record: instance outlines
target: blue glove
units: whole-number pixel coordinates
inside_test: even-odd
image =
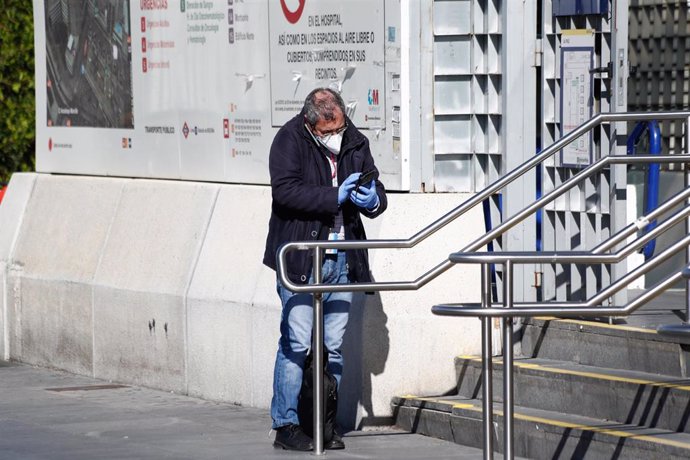
[[[379,203],[379,198],[376,189],[374,179],[367,187],[360,186],[358,189],[352,191],[350,194],[350,200],[359,207],[369,210],[375,209]]]
[[[354,188],[358,179],[361,174],[360,172],[356,172],[347,177],[343,183],[339,186],[338,191],[338,206],[342,205],[347,199],[351,192]]]

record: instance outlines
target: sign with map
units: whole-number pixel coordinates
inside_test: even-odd
[[[386,78],[400,79],[399,11],[386,21],[385,10],[399,8],[397,0],[269,0],[34,0],[36,47],[36,69],[37,171],[46,172],[268,184],[268,153],[277,130],[301,109],[305,96],[316,87],[332,87],[341,93],[352,121],[369,138],[384,174],[400,174],[399,127],[394,141],[390,117],[386,117]]]

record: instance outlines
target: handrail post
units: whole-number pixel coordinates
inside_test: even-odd
[[[483,398],[482,402],[483,414],[483,447],[485,460],[493,460],[493,397],[492,374],[492,318],[485,316],[481,318],[482,330],[482,357],[483,379]],[[481,265],[481,281],[482,285],[481,298],[483,308],[490,308],[492,303],[491,292],[491,265],[487,263]]]
[[[685,323],[690,323],[690,279],[685,279]],[[690,171],[688,171],[688,165],[683,165],[683,176],[685,180],[685,186],[686,188],[690,187]],[[685,250],[685,266],[687,267],[690,262],[690,245]],[[690,216],[685,221],[685,233],[686,235],[690,234]],[[688,126],[687,130],[690,131],[690,120],[688,120]],[[686,142],[690,141],[690,133],[688,133],[688,138]],[[690,205],[690,199],[686,202]],[[690,149],[690,146],[685,147]]]
[[[670,324],[662,325],[657,328],[657,332],[661,335],[675,337],[682,337],[686,338],[690,336],[690,278],[686,277],[684,281],[685,287],[685,311],[684,320],[681,325],[675,324]],[[686,133],[685,144],[685,150],[690,152],[690,117],[686,117]],[[690,172],[688,169],[689,164],[684,164],[684,184],[685,188],[690,187]],[[686,263],[686,268],[690,263],[690,246],[685,247]],[[690,217],[685,220],[685,234],[687,235],[690,230]],[[685,202],[690,205],[690,198]]]
[[[312,354],[314,362],[313,385],[313,423],[314,431],[313,435],[314,455],[324,455],[324,360],[323,351],[324,347],[323,328],[323,293],[316,291],[313,295],[313,333]],[[322,259],[321,248],[317,246],[314,250],[313,265],[314,282],[320,285],[322,274]]]
[[[690,278],[685,278],[684,282],[685,288],[685,315],[683,323],[686,324],[690,323]],[[690,116],[686,121],[686,130],[685,149],[690,152]],[[684,180],[684,187],[687,189],[690,185],[690,171],[688,170],[689,164],[683,164]],[[690,263],[690,246],[685,249],[686,262],[685,263],[686,268]],[[685,221],[685,234],[687,235],[690,230],[690,216]],[[690,198],[684,202],[690,205]]]
[[[513,317],[506,317],[503,324],[504,342],[503,396],[504,400],[504,459],[511,460],[514,458],[514,432],[513,415],[514,411],[513,394]],[[513,263],[509,260],[504,263],[503,281],[504,307],[509,310],[513,305],[513,282],[512,277]]]

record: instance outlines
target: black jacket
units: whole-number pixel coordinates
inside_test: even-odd
[[[288,242],[318,240],[327,240],[329,230],[338,211],[338,188],[332,185],[331,171],[324,147],[318,146],[305,126],[304,115],[300,113],[284,125],[278,132],[272,143],[269,160],[272,194],[272,209],[263,263],[275,271],[277,263],[277,252],[280,246]],[[378,174],[370,151],[368,139],[348,121],[348,127],[344,133],[337,167],[338,183],[342,183],[351,173],[376,170],[375,180],[380,206],[373,212],[359,208],[348,199],[342,206],[346,240],[363,240],[367,237],[359,214],[372,218],[384,212],[388,204],[384,186],[378,179]],[[293,282],[303,284],[307,282],[312,271],[313,257],[310,251],[298,250],[287,254],[287,274]],[[350,279],[354,282],[371,282],[367,250],[347,250]]]

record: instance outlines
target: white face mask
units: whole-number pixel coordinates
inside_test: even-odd
[[[328,150],[335,155],[339,155],[340,151],[343,137],[343,133],[336,133],[326,136],[325,135],[325,139],[314,134],[307,124],[305,124],[305,127],[316,143],[324,147]]]
[[[322,137],[317,137],[318,141],[332,153],[337,156],[340,152],[343,137],[342,133],[339,134],[333,134],[327,137],[325,141]]]

